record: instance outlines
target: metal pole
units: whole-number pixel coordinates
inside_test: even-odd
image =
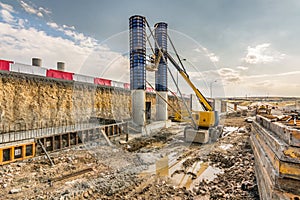
[[[212,91],[212,87],[213,83],[217,82],[217,80],[213,80],[215,81],[210,82],[210,97],[211,99],[213,94]]]
[[[178,82],[178,70],[177,72],[176,76],[177,74],[176,79],[177,84],[179,87]],[[177,90],[177,95],[178,93],[178,88]]]

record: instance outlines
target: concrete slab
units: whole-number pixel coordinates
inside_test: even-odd
[[[170,127],[171,125],[171,121],[169,120],[165,121],[156,121],[146,125],[147,126],[143,126],[141,131],[142,133],[142,135],[149,135],[159,132],[161,129]]]
[[[133,135],[138,137],[141,136],[148,136],[155,133],[159,132],[161,129],[170,127],[171,125],[171,120],[166,120],[168,121],[158,121],[152,122],[149,124],[143,125],[145,126],[140,126],[133,123],[129,123],[129,133],[132,137]]]

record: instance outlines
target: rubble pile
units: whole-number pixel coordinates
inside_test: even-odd
[[[192,191],[185,189],[187,188],[179,188],[171,184],[165,179],[152,176],[148,180],[141,184],[133,190],[127,190],[115,195],[113,199],[151,199],[155,200],[166,199],[172,199],[176,200],[191,199],[195,196]]]
[[[223,170],[223,173],[218,174],[216,178],[212,181],[202,180],[193,191],[197,194],[205,195],[209,195],[211,199],[259,199],[259,195],[254,172],[254,158],[253,153],[249,144],[249,133],[244,133],[234,132],[222,140],[217,143],[228,144],[229,141],[230,148],[224,148],[224,145],[218,145],[217,148],[208,155],[208,161],[215,167],[217,167]]]
[[[123,147],[124,150],[131,152],[136,152],[145,147],[152,147],[150,146],[154,143],[160,142],[161,143],[165,143],[168,141],[172,140],[173,139],[169,136],[175,135],[169,131],[163,130],[158,134],[155,134],[150,137],[143,137],[135,138],[130,141],[125,145]]]

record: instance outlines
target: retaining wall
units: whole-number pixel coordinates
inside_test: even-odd
[[[263,200],[274,199],[280,199],[295,200],[300,199],[300,147],[299,142],[300,134],[300,130],[292,127],[289,127],[279,122],[273,122],[269,119],[259,115],[257,115],[255,120],[252,125],[253,129],[250,141],[254,153],[255,161],[255,168],[256,176],[259,187],[260,198]]]
[[[130,90],[115,86],[95,85],[97,84],[70,81],[12,72],[0,71],[0,133],[28,130],[50,127],[61,124],[66,125],[70,125],[87,121],[91,118],[100,118],[122,120],[131,118],[131,94]],[[146,101],[151,102],[151,106],[152,120],[155,116],[155,94],[147,92]],[[181,102],[173,96],[169,96],[169,103],[176,108],[183,107]],[[169,108],[169,115],[172,115],[174,111]]]

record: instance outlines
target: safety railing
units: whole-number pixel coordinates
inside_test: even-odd
[[[128,127],[123,125],[127,125],[127,122],[123,122],[105,125],[94,122],[83,121],[81,122],[74,123],[72,124],[68,124],[68,122],[54,123],[50,124],[46,123],[40,123],[38,127],[42,127],[40,128],[33,129],[29,130],[26,130],[26,129],[28,125],[24,124],[15,124],[14,126],[8,125],[3,125],[2,128],[2,133],[0,130],[0,144],[3,143],[7,143],[17,141],[42,137],[52,135],[60,134],[69,132],[73,132],[87,130],[96,128],[100,128],[107,127],[113,125],[119,126],[123,128],[124,127]],[[19,131],[12,131],[14,130],[21,130]]]

